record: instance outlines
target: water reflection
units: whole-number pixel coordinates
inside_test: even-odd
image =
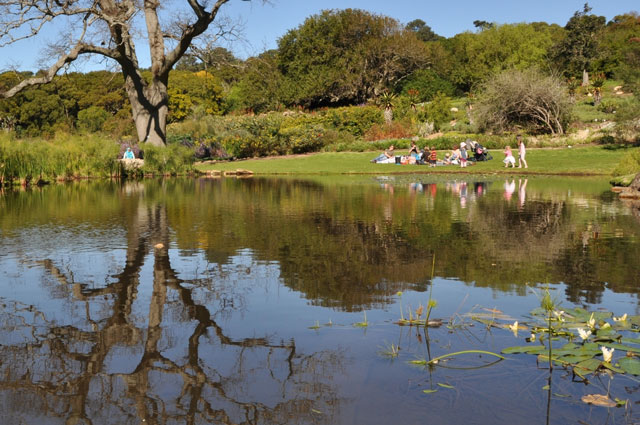
[[[367,310],[371,316],[388,308],[398,290],[421,293],[439,281],[438,301],[445,299],[447,287],[457,286],[506,297],[526,294],[526,284],[551,283],[565,291],[564,300],[581,304],[599,303],[608,292],[637,295],[640,224],[630,207],[609,195],[607,182],[586,180],[518,179],[443,180],[394,177],[348,181],[343,177],[314,180],[284,179],[149,181],[124,185],[105,183],[50,187],[0,195],[0,270],[2,311],[0,315],[0,394],[5,420],[11,423],[74,424],[263,423],[389,423],[397,405],[406,402],[410,409],[397,417],[423,418],[424,399],[412,400],[402,389],[391,396],[385,384],[397,370],[382,368],[369,358],[381,341],[354,340],[352,320],[326,336],[307,327],[328,316]],[[429,355],[452,342],[444,327],[431,348],[429,338],[417,339]],[[479,411],[435,409],[443,421],[459,412],[460,423],[472,421]],[[378,398],[359,397],[360,412],[351,411],[352,395],[362,393]],[[500,394],[513,394],[510,380],[502,377]],[[459,405],[477,406],[478,399],[466,394]],[[482,418],[494,417],[493,407],[486,406]],[[455,299],[447,313],[452,315],[462,299]],[[490,377],[475,376],[482,388]],[[461,383],[470,381],[468,375],[457,375]],[[352,351],[359,351],[358,363],[351,359]],[[509,403],[503,415],[515,415]],[[431,280],[434,255],[436,278]],[[536,412],[535,404],[522,409]]]
[[[319,350],[310,355],[299,351],[294,339],[282,341],[269,336],[239,337],[231,335],[215,318],[221,307],[210,301],[224,296],[226,306],[233,293],[219,294],[209,290],[204,303],[194,288],[214,287],[211,277],[183,280],[174,268],[170,254],[170,222],[166,203],[144,199],[144,185],[128,184],[114,194],[135,199],[125,207],[126,253],[124,266],[105,286],[75,282],[73,270],[64,270],[52,259],[37,260],[31,267],[43,268],[52,280],[72,316],[60,324],[54,317],[62,311],[52,313],[46,299],[33,299],[33,304],[3,298],[1,338],[0,393],[6,423],[122,424],[299,423],[330,423],[341,403],[330,379],[342,369],[342,354],[336,350]],[[270,396],[251,398],[256,389]],[[144,298],[147,307],[139,305]],[[319,418],[313,411],[323,412]],[[149,276],[143,271],[152,268]]]

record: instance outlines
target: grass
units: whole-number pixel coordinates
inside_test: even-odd
[[[195,167],[202,172],[232,172],[238,169],[248,170],[260,175],[365,174],[413,174],[420,173],[431,174],[435,173],[470,174],[509,174],[572,175],[610,175],[624,156],[639,150],[640,148],[627,148],[611,149],[601,146],[584,146],[573,148],[545,149],[528,149],[527,154],[528,169],[504,168],[502,151],[492,150],[493,160],[476,164],[463,169],[457,166],[448,166],[430,167],[423,165],[374,164],[369,161],[378,154],[371,152],[320,153],[296,156],[264,158],[206,164],[199,164]],[[438,151],[438,157],[443,158],[445,151]]]

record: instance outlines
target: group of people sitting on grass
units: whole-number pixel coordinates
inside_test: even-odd
[[[466,141],[454,146],[451,152],[447,152],[442,159],[438,159],[438,154],[435,147],[425,146],[421,151],[413,140],[407,155],[396,155],[394,145],[392,145],[377,157],[371,160],[372,163],[383,163],[427,165],[432,167],[446,165],[458,165],[465,168],[470,160],[473,163],[477,161],[485,161],[492,158],[487,149],[476,142],[468,139]]]

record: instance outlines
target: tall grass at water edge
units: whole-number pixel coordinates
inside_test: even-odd
[[[106,177],[115,176],[119,169],[118,161],[119,143],[93,135],[83,136],[69,136],[56,138],[52,140],[34,140],[30,139],[20,140],[14,138],[8,134],[0,134],[0,183],[19,182],[25,184],[31,182],[47,182],[57,180],[91,177]]]

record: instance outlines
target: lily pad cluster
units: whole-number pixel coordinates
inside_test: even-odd
[[[589,375],[604,370],[622,374],[640,375],[640,338],[632,337],[640,331],[640,316],[624,316],[616,317],[610,312],[600,311],[592,312],[579,308],[561,311],[554,310],[551,315],[543,309],[539,308],[531,312],[532,321],[528,324],[532,335],[527,339],[529,345],[509,347],[503,350],[502,354],[516,354],[520,353],[537,355],[539,362],[551,362],[558,366],[572,369],[574,375],[586,380]],[[524,325],[516,325],[518,331]],[[504,327],[512,328],[508,324]]]

